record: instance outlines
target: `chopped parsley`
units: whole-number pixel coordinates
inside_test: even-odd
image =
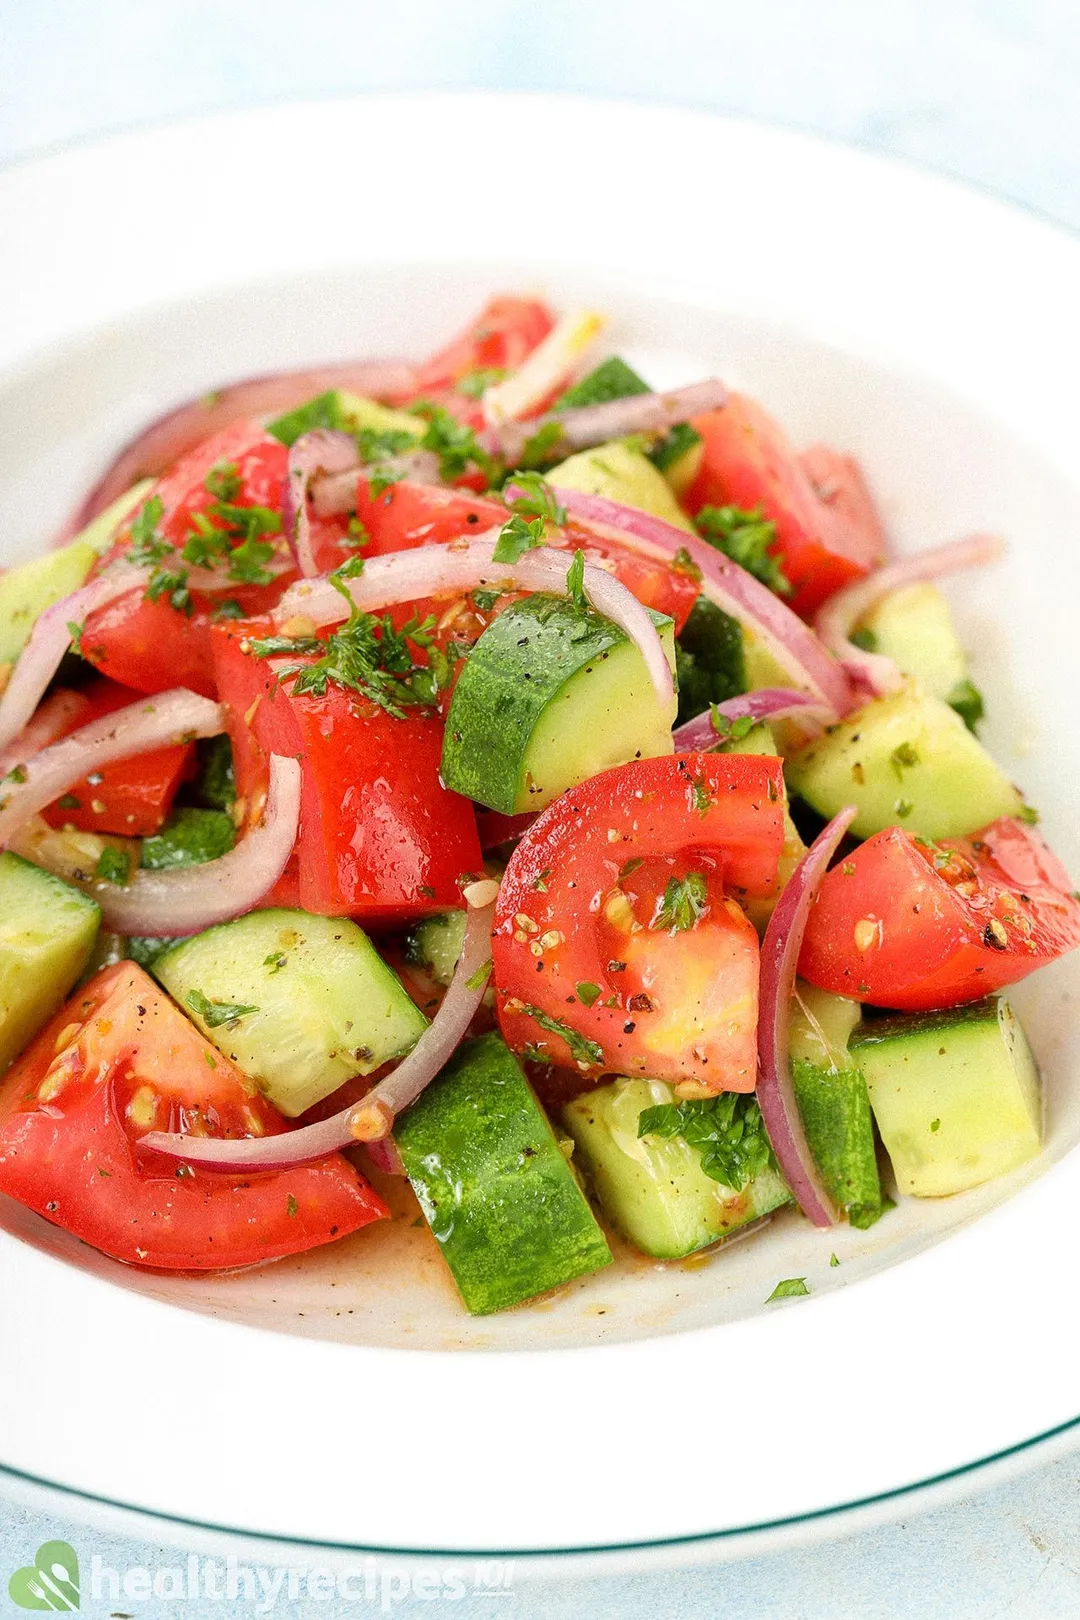
[[[702,1171],[712,1179],[738,1192],[774,1162],[758,1103],[752,1094],[725,1092],[709,1098],[661,1104],[643,1110],[638,1119],[638,1136],[680,1137],[700,1154]]]
[[[864,651],[871,653],[877,653],[879,645],[879,639],[875,631],[869,628],[860,628],[852,631],[848,639],[854,645]]]
[[[377,617],[357,609],[345,581],[362,571],[362,559],[355,557],[327,577],[349,604],[350,612],[347,622],[324,642],[316,637],[291,638],[276,636],[251,640],[248,645],[256,657],[293,657],[299,659],[318,654],[313,663],[296,662],[279,671],[280,681],[294,678],[293,693],[324,696],[331,682],[360,694],[396,718],[403,718],[405,708],[435,704],[435,678],[430,670],[416,665],[409,643],[427,649],[435,623],[434,617],[412,618],[397,630],[389,614]]]
[[[275,974],[283,969],[287,964],[288,958],[286,952],[279,952],[270,954],[264,958],[263,965],[268,969],[271,974]]]
[[[146,592],[147,599],[155,602],[164,598],[173,608],[190,616],[193,606],[187,584],[187,571],[180,566],[176,549],[159,534],[158,527],[164,514],[163,502],[158,495],[143,501],[131,525],[131,545],[127,558],[132,565],[150,569]]]
[[[72,810],[81,808],[81,801],[76,795],[69,793],[65,793],[58,798],[57,803],[57,808],[64,810]]]
[[[4,776],[4,781],[16,784],[23,784],[28,780],[26,766],[22,764],[17,764]]]
[[[563,430],[558,420],[550,420],[542,423],[537,429],[525,442],[517,462],[518,467],[528,469],[542,467],[559,459],[563,449]]]
[[[602,992],[600,986],[592,982],[584,981],[576,984],[576,991],[577,999],[585,1006],[591,1008],[599,998]]]
[[[295,1217],[299,1210],[299,1205],[295,1196],[290,1193],[287,1197],[286,1206],[288,1217]]]
[[[599,1065],[603,1062],[603,1050],[598,1043],[580,1034],[563,1020],[553,1017],[537,1007],[522,1002],[516,1009],[532,1019],[539,1027],[552,1034],[558,1035],[564,1040],[576,1062],[586,1066]],[[549,1063],[551,1058],[543,1058]]]
[[[529,521],[515,513],[502,528],[493,552],[493,562],[514,564],[529,550],[544,544],[544,519],[540,517]]]
[[[409,411],[427,424],[417,447],[434,453],[438,457],[440,474],[444,482],[451,483],[465,475],[473,467],[479,470],[488,486],[497,481],[502,469],[499,461],[485,450],[473,429],[461,422],[446,408],[430,401],[422,400],[409,407]]]
[[[808,1296],[811,1292],[804,1277],[780,1280],[766,1301],[767,1303],[786,1298]]]
[[[456,391],[470,399],[479,400],[488,389],[503,381],[506,374],[502,368],[479,368],[465,374],[456,383]]]
[[[701,436],[687,421],[672,427],[667,434],[658,441],[649,453],[649,458],[660,471],[664,472],[702,441]]]
[[[754,728],[756,722],[749,714],[730,719],[715,703],[710,705],[710,715],[713,728],[722,743],[734,743],[744,740]]]
[[[275,557],[275,545],[264,537],[281,531],[281,516],[277,511],[259,504],[237,505],[243,483],[237,464],[221,459],[206,475],[203,486],[212,498],[204,509],[191,514],[191,525],[181,555],[185,563],[195,567],[213,568],[224,562],[229,579],[237,583],[260,585],[269,583],[273,577],[266,566]]]
[[[117,849],[112,846],[106,846],[99,855],[95,868],[96,878],[118,886],[126,885],[129,881],[131,864],[131,858],[127,851]]]
[[[707,893],[705,877],[697,872],[688,872],[684,878],[671,878],[668,882],[651,926],[656,930],[665,930],[674,933],[688,930],[694,926],[703,914],[706,905]]]
[[[368,464],[376,463],[399,455],[415,448],[417,444],[417,435],[407,430],[360,428],[354,435],[361,461]]]
[[[558,501],[551,485],[535,471],[523,471],[514,475],[508,490],[508,504],[511,511],[525,518],[544,518],[557,525],[566,524],[566,510]]]
[[[949,693],[946,701],[962,718],[969,731],[974,732],[985,711],[984,702],[980,691],[969,679],[965,678],[955,684]]]
[[[587,611],[588,605],[584,589],[584,578],[585,556],[581,550],[577,550],[567,574],[567,596],[580,611]]]
[[[694,521],[701,536],[705,541],[726,555],[779,595],[792,595],[792,587],[776,558],[769,554],[768,548],[776,539],[776,524],[765,517],[761,507],[748,511],[731,505],[722,507],[706,506],[699,511]]]
[[[204,993],[197,989],[192,989],[186,996],[187,1004],[210,1030],[233,1022],[259,1011],[258,1006],[243,1004],[235,1004],[210,1000]]]
[[[466,987],[471,991],[481,990],[486,983],[492,971],[493,963],[491,959],[487,959],[473,972],[466,981]]]
[[[911,768],[919,764],[919,756],[915,748],[908,740],[898,745],[892,752],[890,756],[890,763],[899,780],[902,779],[904,770]]]
[[[85,622],[73,622],[69,621],[66,626],[71,638],[72,650],[76,655],[82,655],[82,639],[86,627]]]

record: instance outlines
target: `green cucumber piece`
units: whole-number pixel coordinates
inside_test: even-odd
[[[794,1090],[808,1145],[828,1191],[853,1226],[866,1229],[882,1214],[882,1200],[867,1082],[849,1053],[848,1044],[862,1011],[856,1002],[799,982],[793,999],[789,1027],[789,1049]]]
[[[266,431],[289,447],[303,434],[318,429],[356,433],[361,431],[407,433],[418,441],[425,433],[425,424],[415,416],[386,407],[373,400],[341,390],[331,390],[284,414],[268,425]]]
[[[626,441],[611,441],[595,448],[578,452],[551,469],[545,476],[551,485],[603,496],[651,514],[689,533],[695,533],[693,524],[679,505],[665,476],[656,468],[643,451]]]
[[[603,1212],[635,1247],[654,1258],[678,1259],[712,1244],[792,1200],[784,1179],[772,1168],[764,1170],[738,1192],[707,1176],[701,1166],[701,1154],[680,1136],[638,1135],[639,1117],[645,1109],[677,1101],[674,1091],[666,1082],[642,1079],[619,1079],[581,1095],[562,1110],[562,1119],[575,1144],[576,1152]]]
[[[470,1313],[480,1315],[507,1308],[607,1265],[612,1257],[605,1238],[541,1108],[518,1063],[498,1036],[490,1033],[466,1044],[396,1125],[394,1139],[426,1219]]]
[[[108,547],[121,523],[140,504],[152,482],[147,480],[134,486],[102,512],[69,544],[7,570],[0,577],[0,664],[14,661],[22,650],[38,617],[50,606],[82,585],[95,562]]]
[[[143,869],[158,870],[203,863],[217,859],[230,851],[235,844],[235,828],[231,817],[223,811],[182,807],[173,811],[160,832],[143,839],[140,865]]]
[[[192,937],[157,956],[151,965],[155,976],[212,1043],[257,1082],[281,1112],[294,1118],[340,1087],[350,1076],[365,1075],[411,1049],[428,1023],[361,929],[352,920],[314,916],[299,910],[269,909],[255,912]],[[206,1003],[253,1009],[222,1024],[205,1016]]]
[[[849,803],[858,809],[851,833],[862,839],[895,824],[916,835],[932,838],[965,836],[1001,817],[1027,814],[1021,795],[949,705],[940,699],[911,687],[893,696],[875,700],[810,745],[788,757],[785,768],[789,787],[828,819]]]
[[[957,635],[948,601],[936,584],[920,582],[886,593],[859,621],[860,642],[894,661],[905,675],[915,678],[924,690],[948,702],[950,693],[968,674],[965,656]]]
[[[566,598],[537,593],[505,609],[476,642],[455,689],[446,724],[441,769],[445,786],[505,814],[541,809],[567,789],[604,770],[634,759],[671,753],[675,703],[661,707],[639,650],[615,625]],[[671,619],[652,614],[671,662],[674,657]]]
[[[744,655],[743,630],[737,621],[701,594],[694,604],[677,641],[676,659],[679,693],[678,724],[682,724],[708,709],[711,704],[723,702],[746,691],[748,687]]]
[[[744,903],[744,908],[758,932],[762,935],[783,889],[806,852],[806,846],[791,816],[786,785],[784,796],[784,841],[778,864],[777,882],[772,894],[748,898]],[[727,741],[718,745],[717,751],[722,753],[751,754],[779,757],[781,753],[772,726],[761,721],[742,736],[733,736]]]
[[[231,811],[236,798],[235,777],[231,742],[226,734],[201,740],[197,747],[199,771],[192,788],[192,796],[200,806],[222,811]]]
[[[53,1015],[86,968],[97,941],[101,916],[97,903],[59,879],[8,851],[0,855],[0,1069],[5,1069]]]
[[[424,919],[413,929],[406,942],[406,957],[409,963],[423,968],[440,984],[449,987],[463,946],[467,915],[463,910],[453,910]]]
[[[581,408],[650,392],[649,385],[628,365],[620,358],[613,356],[603,362],[560,396],[552,408],[556,411]]]
[[[1041,1098],[1038,1071],[1025,1035],[1009,1003],[1001,996],[967,1006],[935,1013],[891,1017],[864,1025],[852,1039],[852,1055],[865,1074],[874,1116],[901,1191],[919,1197],[946,1196],[981,1184],[1032,1160],[1041,1149]]]

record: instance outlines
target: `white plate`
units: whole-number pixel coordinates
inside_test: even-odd
[[[1077,670],[1077,244],[1040,223],[938,179],[784,133],[690,114],[553,98],[428,96],[303,105],[169,127],[63,154],[0,174],[0,529],[7,559],[32,552],[118,442],[161,406],[245,372],[369,352],[425,352],[495,289],[526,286],[612,310],[612,343],[663,385],[716,370],[757,392],[802,441],[823,437],[862,455],[900,545],[912,548],[979,526],[1002,529],[1013,543],[1006,565],[953,591],[976,679],[989,695],[988,741],[1042,807],[1051,840],[1079,872]],[[1080,1159],[1061,1159],[1080,1132],[1079,976],[1069,960],[1017,994],[1046,1075],[1051,1117],[1042,1171],[942,1204],[904,1204],[869,1233],[820,1234],[793,1218],[707,1262],[664,1267],[627,1260],[548,1303],[474,1323],[461,1310],[427,1238],[405,1218],[305,1259],[226,1279],[160,1279],[113,1266],[8,1204],[0,1237],[0,1463],[53,1482],[207,1524],[376,1548],[502,1551],[630,1546],[795,1521],[961,1470],[1077,1420],[1075,1249]],[[777,1279],[805,1274],[812,1298],[761,1308]]]

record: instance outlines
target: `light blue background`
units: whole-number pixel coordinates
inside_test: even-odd
[[[531,88],[647,98],[760,117],[891,152],[996,190],[1074,227],[1080,227],[1080,6],[1076,0],[550,0],[164,0],[0,0],[0,161],[152,119],[295,97],[389,88]],[[812,1548],[723,1567],[584,1582],[520,1582],[506,1598],[399,1605],[396,1615],[432,1614],[635,1620],[674,1616],[777,1620],[1048,1620],[1080,1615],[1080,1459],[1071,1457],[953,1507],[921,1515],[908,1503],[898,1523]],[[68,1516],[5,1490],[0,1480],[0,1583],[48,1537],[67,1537],[87,1568],[95,1551],[114,1568],[177,1563],[176,1551],[130,1534],[93,1529],[76,1502]],[[381,179],[379,154],[368,154],[360,167],[361,185],[400,184],[454,186],[473,196],[483,154],[456,151],[452,143],[432,156],[431,175]],[[103,1616],[115,1607],[154,1617],[220,1615],[226,1605],[124,1601],[83,1608]],[[155,1391],[152,1368],[138,1381],[140,1412],[117,1415],[117,1422],[144,1421],[155,1407],[183,1410],[183,1391]],[[365,1605],[280,1604],[274,1614],[375,1613]],[[1037,1376],[1038,1348],[1029,1369],[1002,1369],[1002,1376]],[[678,1480],[656,1480],[649,1488],[678,1491]],[[782,1441],[769,1440],[782,1468]],[[19,1613],[0,1595],[0,1613]],[[738,1466],[721,1452],[717,1466]]]

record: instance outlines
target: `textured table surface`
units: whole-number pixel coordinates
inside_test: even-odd
[[[723,0],[557,0],[309,0],[302,6],[269,0],[0,0],[0,162],[148,120],[296,97],[395,88],[550,89],[674,102],[767,119],[890,152],[996,190],[1075,228],[1080,224],[1080,10],[1075,0],[761,0],[755,5]],[[591,1579],[503,1579],[500,1570],[468,1578],[463,1595],[362,1584],[329,1596],[324,1583],[290,1598],[287,1585],[230,1600],[220,1548],[220,1596],[190,1596],[167,1571],[187,1565],[164,1529],[104,1522],[90,1509],[0,1484],[0,1585],[48,1539],[68,1540],[80,1556],[84,1613],[171,1616],[363,1613],[544,1616],[546,1620],[699,1616],[761,1620],[1049,1620],[1080,1615],[1080,1456],[1071,1455],[949,1506],[922,1512],[910,1501],[896,1522],[801,1549],[719,1566]],[[107,1570],[135,1578],[113,1598]],[[0,1595],[0,1614],[20,1612]],[[100,1597],[90,1591],[96,1557]]]

